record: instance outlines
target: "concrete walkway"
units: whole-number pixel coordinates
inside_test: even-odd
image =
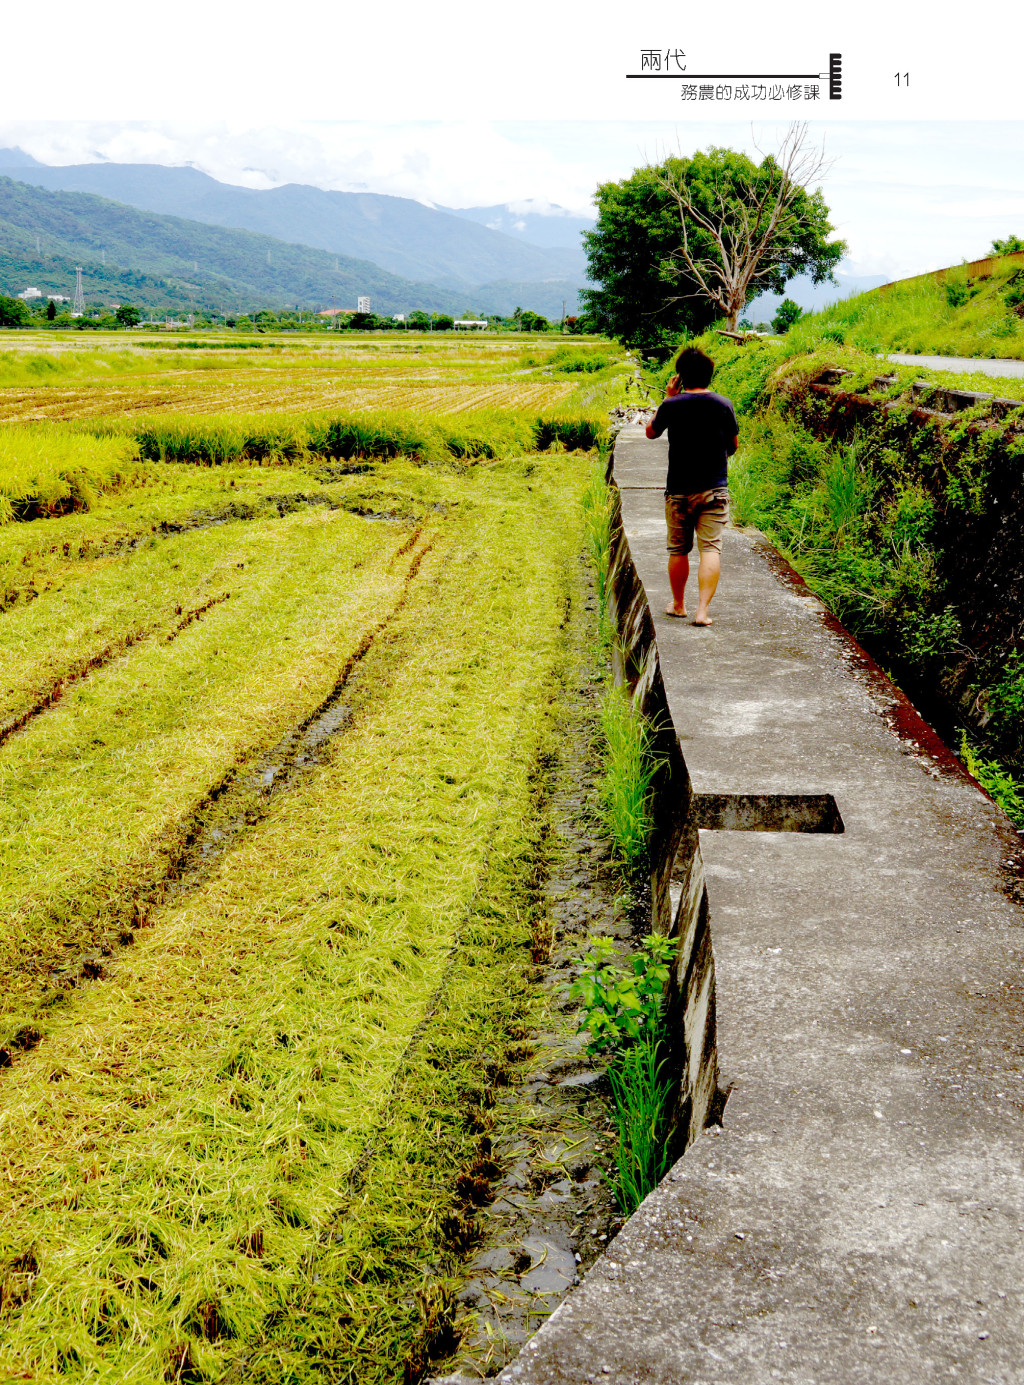
[[[718,1045],[723,1081],[733,1084],[722,1122],[696,1141],[501,1380],[524,1385],[600,1381],[693,1384],[910,1385],[949,1380],[1019,1385],[1024,1379],[1024,912],[1017,902],[1022,843],[1010,825],[806,589],[788,579],[757,535],[727,531],[714,627],[704,631],[660,614],[668,601],[662,496],[666,446],[631,428],[620,434],[614,457],[626,535],[656,620],[660,659],[675,727],[696,791],[719,794],[832,794],[846,826],[843,835],[760,831],[701,831],[717,977]]]
[[[978,372],[997,377],[1024,378],[1024,361],[999,358],[966,358],[903,354],[890,354],[885,357],[886,361],[908,365],[918,365],[924,368],[957,372]]]

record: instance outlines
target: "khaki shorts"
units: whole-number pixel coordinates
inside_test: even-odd
[[[688,495],[666,495],[665,500],[667,531],[667,549],[670,554],[687,554],[691,551],[695,532],[699,551],[712,550],[721,553],[722,532],[728,519],[728,492],[725,488]]]

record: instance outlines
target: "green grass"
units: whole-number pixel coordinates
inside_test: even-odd
[[[453,1176],[475,1140],[464,1133],[447,1145],[463,1100],[482,1099],[495,1025],[516,1024],[529,957],[529,919],[519,911],[519,882],[533,870],[534,785],[562,647],[566,592],[581,540],[579,501],[587,460],[553,454],[475,469],[456,483],[464,502],[445,524],[395,625],[364,661],[353,724],[310,778],[277,800],[194,893],[160,907],[102,980],[70,997],[43,1043],[4,1074],[1,1140],[10,1179],[0,1240],[5,1277],[2,1366],[44,1380],[217,1379],[232,1365],[254,1379],[393,1380],[429,1334],[430,1304],[443,1300],[443,1225],[457,1210]],[[115,707],[105,699],[81,709],[82,737],[102,732]],[[441,995],[420,1056],[407,1048],[440,986]],[[357,1158],[376,1129],[371,1162],[353,1187]],[[196,650],[192,667],[213,670],[212,647]],[[337,617],[318,594],[322,630]],[[314,550],[305,561],[332,577]],[[240,701],[224,714],[246,721]]]
[[[213,466],[238,462],[279,463],[320,459],[329,461],[406,456],[425,462],[473,461],[548,449],[552,445],[588,450],[598,445],[608,429],[605,415],[591,404],[578,408],[571,401],[538,415],[504,409],[469,411],[440,419],[411,409],[337,415],[208,415],[161,415],[147,419],[109,420],[89,425],[99,437],[131,437],[145,460]]]
[[[1010,818],[1019,829],[1024,829],[1024,781],[1009,770],[1006,765],[998,760],[986,758],[969,740],[967,732],[963,730],[959,749],[961,758],[968,770]]]
[[[668,1143],[671,1082],[664,1074],[664,1057],[659,1035],[646,1036],[623,1050],[609,1065],[608,1075],[613,1097],[613,1117],[617,1130],[616,1175],[619,1204],[627,1214],[631,1214],[662,1179],[670,1163]]]
[[[1008,260],[986,277],[969,279],[965,271],[955,271],[941,280],[930,278],[915,279],[846,299],[821,311],[803,317],[785,336],[788,351],[801,352],[823,346],[847,344],[867,353],[901,353],[1016,358],[1024,357],[1024,321],[1019,312],[1024,273],[1018,260]]]

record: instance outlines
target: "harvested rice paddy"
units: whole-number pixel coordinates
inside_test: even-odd
[[[137,381],[123,361],[113,384],[95,361],[73,361],[75,401],[64,421],[0,429],[0,717],[0,1162],[0,1375],[44,1381],[414,1381],[457,1348],[453,1280],[487,1195],[497,1098],[554,1002],[535,983],[544,952],[545,778],[565,699],[570,644],[584,629],[583,497],[595,443],[627,377],[613,366],[574,385],[521,362],[521,351],[460,342],[417,356],[338,350],[322,368],[305,363],[182,370],[183,413],[272,414],[300,443],[222,458],[146,450],[131,412],[165,363],[142,351]],[[320,382],[360,416],[314,414],[313,387]],[[40,370],[41,385],[0,387],[50,410],[56,390]],[[401,428],[370,425],[388,390],[401,402]],[[453,433],[461,373],[474,420]],[[109,411],[113,425],[97,436],[80,425]]]

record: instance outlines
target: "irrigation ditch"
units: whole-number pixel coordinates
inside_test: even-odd
[[[610,663],[611,688],[596,674],[579,684],[547,778],[557,862],[542,887],[551,931],[534,953],[536,985],[562,990],[561,1013],[574,1021],[530,1032],[535,1057],[499,1102],[514,1117],[510,1137],[482,1145],[495,1181],[480,1194],[479,1243],[463,1266],[451,1316],[459,1347],[427,1385],[463,1385],[505,1366],[611,1241],[657,1178],[706,1126],[720,1124],[728,1093],[720,1087],[716,1052],[714,966],[698,828],[744,805],[708,803],[694,795],[667,707],[650,608],[629,552],[609,461],[603,496],[592,493],[589,540],[597,589],[587,606],[602,634],[601,647]],[[629,1112],[637,1092],[622,1084],[621,1054],[596,1051],[577,1006],[587,966],[581,954],[588,944],[611,976],[645,952],[644,937],[652,932],[666,939],[667,983],[654,1050],[661,1104]],[[642,844],[623,873],[623,840],[593,813],[608,774],[607,707],[622,692],[641,739],[647,802]],[[789,813],[798,830],[842,830],[822,825],[835,804],[772,802],[767,816]],[[636,1134],[663,1144],[638,1190],[623,1174]],[[523,1139],[517,1122],[525,1120],[552,1140],[539,1148]],[[753,804],[748,815],[771,828],[762,805]],[[634,960],[633,979],[644,976]],[[632,1051],[644,1045],[641,1030]]]

